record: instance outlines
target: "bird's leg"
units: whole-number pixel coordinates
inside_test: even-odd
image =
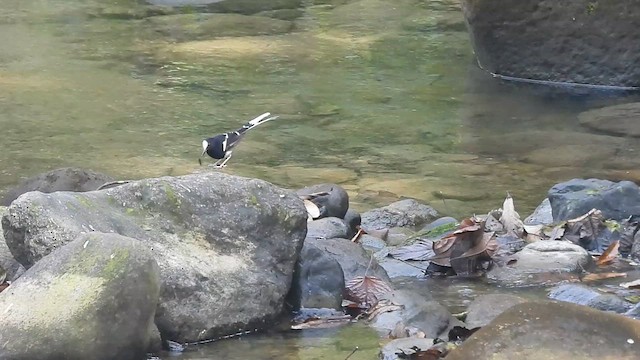
[[[229,151],[225,157],[225,158],[221,159],[223,160],[222,163],[217,166],[218,168],[222,168],[226,166],[226,164],[230,159],[232,155],[232,151]]]
[[[226,167],[226,163],[228,162],[232,155],[232,152],[230,151],[226,153],[225,157],[219,160],[211,166],[215,168],[222,168]]]

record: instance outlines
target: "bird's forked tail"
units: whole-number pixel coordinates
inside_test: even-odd
[[[255,118],[243,126],[244,131],[246,131],[266,122],[278,118],[278,116],[269,116],[272,115],[268,112],[267,112]]]

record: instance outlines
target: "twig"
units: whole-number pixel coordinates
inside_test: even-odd
[[[365,271],[364,277],[366,277],[371,266],[373,261],[374,255],[373,257],[373,253],[370,258],[370,261]]]
[[[353,350],[344,360],[347,360],[359,350],[359,348],[357,345]]]
[[[130,180],[122,180],[118,181],[114,181],[108,182],[102,185],[95,190],[101,190],[115,186],[126,184],[132,181]]]

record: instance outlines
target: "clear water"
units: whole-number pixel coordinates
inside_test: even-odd
[[[233,128],[267,110],[282,117],[251,132],[235,152],[226,172],[265,179],[282,186],[294,188],[321,182],[338,182],[348,190],[355,208],[362,210],[408,196],[421,200],[447,214],[460,217],[499,207],[507,191],[514,195],[518,210],[526,216],[544,197],[552,184],[575,177],[594,176],[613,179],[639,179],[637,153],[640,143],[634,139],[595,134],[579,125],[576,115],[585,109],[632,99],[574,96],[497,82],[476,68],[457,0],[382,0],[322,1],[336,6],[308,4],[291,32],[266,36],[211,37],[192,41],[182,26],[165,27],[150,19],[125,19],[146,9],[135,0],[1,0],[0,13],[0,190],[38,173],[64,166],[91,168],[124,179],[187,174],[198,169],[201,139]],[[319,351],[318,359],[345,359],[352,344],[338,345],[342,329],[283,336],[271,335],[213,345],[200,352],[184,355],[194,359],[245,359],[243,351],[259,351],[254,357],[264,359],[260,343],[270,343],[276,358],[314,359],[308,352]],[[455,306],[465,293],[442,290],[442,298]],[[375,350],[354,353],[353,359],[375,358]]]

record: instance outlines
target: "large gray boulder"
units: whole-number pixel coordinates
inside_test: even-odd
[[[102,185],[113,180],[110,176],[89,170],[74,168],[60,168],[27,179],[7,191],[4,197],[0,203],[3,206],[7,206],[21,194],[31,191],[38,191],[48,193],[59,191],[71,191],[82,192],[95,190]]]
[[[601,211],[606,219],[622,220],[632,215],[640,215],[640,188],[631,181],[612,182],[607,180],[593,179],[573,179],[568,181],[554,185],[548,192],[548,198],[550,202],[554,221],[564,221],[578,217],[595,208]]]
[[[293,194],[263,181],[211,172],[184,176],[147,179],[100,191],[81,193],[60,192],[48,194],[34,192],[24,195],[14,202],[2,220],[6,241],[17,260],[28,268],[56,248],[67,243],[83,232],[112,232],[141,240],[154,253],[161,270],[162,289],[156,322],[164,337],[176,341],[191,341],[235,333],[240,329],[255,328],[280,313],[291,282],[293,270],[305,236],[307,215],[301,200]]]
[[[630,11],[628,2],[620,1],[481,0],[462,0],[462,7],[470,31],[472,43],[480,66],[492,73],[508,76],[535,80],[617,86],[640,86],[640,68],[634,65],[640,62],[640,34],[635,30],[640,20],[640,12]]]
[[[0,294],[0,307],[3,311],[0,332],[0,359],[111,359],[136,360],[143,359],[147,350],[160,290],[159,270],[153,254],[144,244],[136,240],[115,234],[93,233],[82,235],[44,258]]]
[[[508,309],[517,304],[523,303],[527,301],[526,299],[515,295],[507,294],[485,294],[477,297],[470,303],[467,310],[468,312],[465,322],[468,329],[486,326],[498,316]]]
[[[446,360],[466,360],[515,359],[522,360],[613,359],[628,360],[637,359],[640,352],[639,336],[640,332],[640,321],[574,304],[559,302],[542,301],[517,304],[504,312],[489,324],[472,335],[460,346],[449,353]]]

